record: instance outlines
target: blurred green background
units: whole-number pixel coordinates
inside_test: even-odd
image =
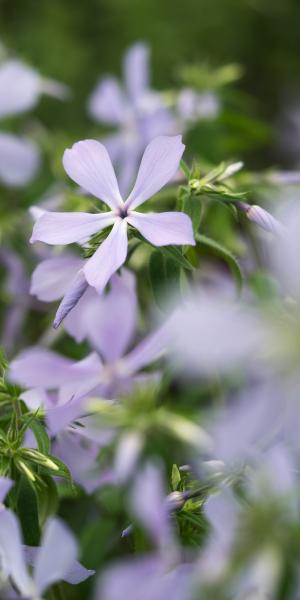
[[[138,40],[148,41],[152,49],[153,85],[161,90],[180,84],[178,72],[180,65],[205,61],[214,67],[230,62],[240,63],[244,69],[244,75],[236,86],[246,104],[248,95],[251,99],[251,114],[271,125],[277,120],[280,104],[285,95],[297,91],[300,78],[300,0],[170,0],[0,0],[0,33],[2,41],[20,56],[39,68],[42,73],[68,83],[73,91],[73,99],[67,103],[57,103],[45,98],[36,110],[37,114],[52,131],[63,128],[73,140],[86,136],[91,127],[86,111],[86,99],[98,78],[107,72],[120,73],[122,54],[129,45]],[[275,151],[272,134],[263,147],[252,145],[250,160],[255,167],[281,162],[285,164],[285,156]]]

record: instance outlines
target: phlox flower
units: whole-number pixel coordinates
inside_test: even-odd
[[[101,297],[97,296],[92,311],[90,301],[86,306],[82,306],[82,320],[72,324],[75,335],[87,337],[96,350],[78,362],[62,356],[55,352],[39,347],[33,347],[22,352],[11,362],[10,378],[26,387],[45,391],[58,392],[52,403],[52,409],[73,410],[75,402],[92,392],[108,398],[114,397],[119,393],[126,393],[135,385],[149,380],[154,374],[139,373],[143,368],[155,360],[164,352],[167,342],[165,327],[161,327],[140,342],[128,352],[136,328],[136,297],[131,273],[123,272],[121,276],[114,274],[110,291]],[[32,392],[23,399],[36,411],[39,396]],[[46,399],[41,402],[45,407],[50,409],[48,394]],[[61,423],[62,413],[56,417]]]
[[[116,78],[109,76],[101,79],[89,99],[88,108],[90,115],[96,120],[118,130],[102,140],[109,152],[119,177],[119,183],[122,194],[126,194],[133,182],[135,173],[145,147],[154,137],[178,132],[177,131],[174,118],[166,106],[160,94],[153,91],[150,87],[149,58],[150,54],[149,47],[143,43],[136,43],[129,48],[124,57],[123,68],[124,86],[120,85]]]
[[[49,244],[68,244],[81,241],[112,225],[112,230],[83,268],[83,274],[88,283],[101,293],[113,274],[123,265],[126,259],[128,242],[127,237],[128,224],[135,228],[154,246],[195,244],[191,220],[186,214],[179,212],[141,213],[134,210],[161,189],[175,173],[184,150],[184,146],[181,141],[181,136],[170,137],[164,136],[153,139],[147,147],[144,153],[133,190],[125,201],[122,199],[112,164],[105,148],[101,143],[94,140],[87,140],[76,143],[72,148],[65,151],[63,159],[64,167],[69,176],[91,194],[102,200],[110,207],[111,211],[95,214],[80,212],[69,213],[45,212],[34,225],[31,242],[42,241]]]
[[[61,98],[65,97],[67,90],[64,86],[56,82],[42,78],[39,73],[19,60],[9,59],[0,63],[0,119],[4,119],[31,109],[35,106],[42,93],[53,95]],[[5,185],[16,187],[25,185],[35,176],[40,164],[40,154],[36,145],[26,137],[14,135],[3,131],[0,135],[0,179]]]
[[[23,546],[20,526],[16,515],[9,509],[1,508],[0,513],[0,547],[1,569],[6,577],[11,579],[21,596],[33,600],[40,600],[47,589],[56,582],[63,580],[73,584],[78,584],[94,573],[84,568],[76,559],[78,552],[77,544],[72,534],[60,519],[52,518],[46,523],[40,548]],[[33,571],[32,576],[29,572],[27,564],[33,564]]]

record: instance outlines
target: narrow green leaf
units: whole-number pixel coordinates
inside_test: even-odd
[[[238,290],[240,290],[242,286],[243,282],[243,274],[241,270],[240,266],[237,260],[231,252],[218,242],[208,237],[201,234],[196,234],[196,241],[198,242],[214,254],[226,261],[235,279]]]
[[[163,306],[164,298],[172,291],[178,291],[180,288],[180,274],[181,268],[179,264],[170,258],[165,256],[157,250],[152,253],[150,257],[148,271],[149,269],[149,278],[154,298],[158,306]]]
[[[35,437],[40,452],[47,455],[49,453],[50,449],[50,441],[47,433],[45,428],[41,422],[41,421],[37,419],[33,419],[30,424],[30,428],[32,431]]]
[[[174,491],[178,490],[178,488],[181,482],[181,475],[177,465],[173,463],[172,468],[171,480],[172,490]]]
[[[38,516],[38,507],[36,494],[32,486],[29,482],[26,476],[21,476],[18,486],[17,495],[17,513],[20,520],[25,545],[37,546],[39,545],[40,537],[40,530]]]

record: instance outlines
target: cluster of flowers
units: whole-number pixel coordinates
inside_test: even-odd
[[[0,588],[7,600],[21,597],[38,600],[58,581],[78,584],[95,574],[77,562],[78,549],[73,535],[50,508],[38,519],[43,532],[40,544],[23,543],[20,522],[25,533],[17,494],[13,494],[21,475],[39,496],[41,484],[50,486],[49,477],[66,475],[90,497],[107,484],[124,491],[125,505],[132,522],[119,535],[128,540],[145,532],[143,551],[111,565],[95,580],[94,597],[100,600],[118,600],[128,594],[132,600],[159,600],[171,596],[177,600],[279,597],[286,584],[291,599],[299,594],[299,501],[298,378],[300,282],[298,264],[300,213],[293,205],[278,221],[262,208],[247,204],[225,184],[241,167],[241,163],[225,167],[201,179],[182,164],[187,177],[181,211],[153,212],[136,211],[147,201],[158,204],[160,189],[176,182],[184,148],[181,135],[165,135],[175,131],[170,111],[163,105],[161,97],[149,90],[146,47],[140,44],[128,51],[125,61],[126,94],[111,77],[101,82],[90,99],[90,112],[97,118],[120,128],[117,133],[102,142],[93,139],[78,142],[64,152],[63,165],[68,176],[97,203],[94,212],[49,211],[43,206],[32,207],[34,222],[31,243],[60,246],[77,243],[81,256],[72,251],[47,252],[33,273],[30,292],[42,302],[60,301],[53,324],[56,331],[43,338],[40,344],[18,352],[10,364],[7,387],[0,388],[3,410],[0,435]],[[200,233],[200,194],[217,196],[237,214],[242,213],[264,230],[263,247],[273,279],[261,273],[261,286],[246,285],[238,298],[229,278],[215,272],[199,285],[198,252],[204,243],[226,258],[240,276],[234,257]],[[181,288],[180,297],[168,294],[155,330],[136,342],[140,311],[137,291],[141,279],[131,260],[136,250],[143,250],[147,243],[163,262],[164,275],[171,260]],[[175,405],[177,390],[168,384],[169,377],[183,390],[192,386],[204,400],[190,418],[188,406],[178,411],[161,400],[171,388]],[[149,448],[154,435],[162,432],[166,447],[173,439],[180,448],[165,464],[173,464],[171,490],[167,488],[161,453]],[[51,349],[64,329],[75,341],[89,348],[89,353],[78,361]],[[200,115],[200,98],[186,90],[179,103],[184,113]],[[113,452],[104,467],[97,459],[107,448]],[[138,160],[140,164],[132,191],[128,192]],[[250,276],[254,261],[249,255],[246,267]],[[177,468],[177,456],[190,462]],[[119,186],[107,147],[120,177]],[[6,253],[5,259],[15,273],[15,266]]]

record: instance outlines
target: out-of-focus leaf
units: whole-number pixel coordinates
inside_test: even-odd
[[[240,290],[242,286],[243,282],[243,274],[241,270],[240,266],[237,260],[231,252],[223,246],[214,240],[208,237],[201,234],[196,234],[196,240],[214,254],[226,261],[235,279],[238,290]]]
[[[150,256],[149,265],[149,277],[152,290],[155,301],[160,306],[166,296],[171,291],[178,291],[180,284],[180,274],[181,268],[179,264],[158,251],[154,251]]]

